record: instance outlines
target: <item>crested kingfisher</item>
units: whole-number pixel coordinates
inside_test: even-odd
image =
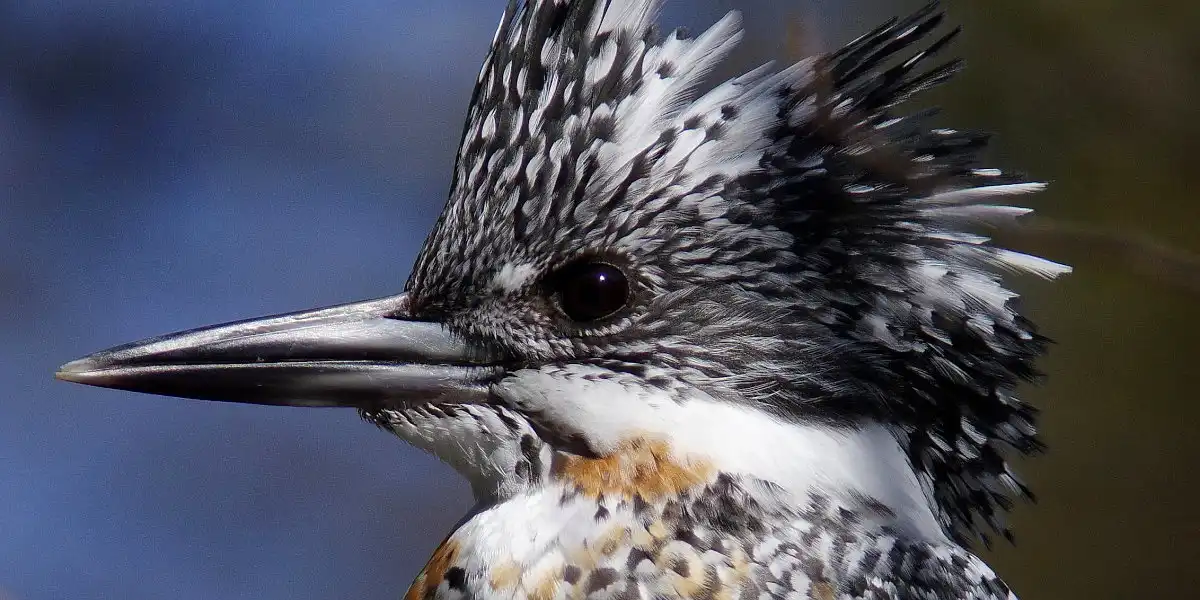
[[[526,600],[1005,599],[1016,595],[968,546],[996,534],[1009,537],[1003,514],[1031,492],[1010,469],[1009,457],[1039,451],[1034,409],[1013,395],[1047,342],[1017,310],[1002,272],[1054,277],[1070,270],[1055,262],[991,245],[977,230],[1029,212],[1007,201],[1043,186],[979,163],[985,135],[931,126],[928,113],[897,113],[897,104],[955,74],[959,61],[929,64],[958,31],[940,32],[943,15],[935,4],[883,25],[837,51],[779,67],[768,64],[722,83],[705,82],[743,37],[735,11],[696,36],[655,26],[661,0],[510,0],[474,87],[446,204],[398,296],[201,328],[124,345],[68,363],[56,375],[66,381],[170,396],[275,405],[354,407],[364,419],[443,460],[469,480],[477,504],[438,547],[405,596],[406,600]]]

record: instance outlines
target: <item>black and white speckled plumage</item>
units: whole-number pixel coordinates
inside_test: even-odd
[[[764,480],[723,473],[703,475],[685,489],[664,490],[651,485],[621,490],[619,485],[602,493],[574,473],[580,457],[540,441],[530,431],[520,435],[524,455],[515,470],[532,491],[503,502],[483,505],[444,542],[405,600],[521,599],[542,600],[631,600],[661,598],[684,600],[915,599],[1014,600],[1011,590],[981,560],[959,546],[908,537],[889,525],[894,516],[888,508],[866,499],[846,504],[817,493],[798,498]],[[464,410],[485,421],[492,419],[489,409],[468,406]],[[445,419],[445,414],[425,415],[425,419]]]
[[[457,456],[465,473],[502,471],[516,476],[474,476],[481,506],[443,546],[409,593],[411,598],[452,598],[1012,598],[1006,585],[959,543],[993,529],[1009,536],[1002,517],[1015,499],[1030,494],[1010,469],[1004,453],[1038,451],[1033,409],[1013,396],[1016,385],[1030,378],[1045,342],[1016,310],[998,274],[1005,270],[1053,277],[1066,267],[992,246],[972,229],[1028,212],[999,202],[1042,187],[977,163],[986,137],[928,126],[930,114],[896,115],[891,111],[910,95],[950,78],[961,63],[929,64],[956,32],[930,37],[943,20],[935,5],[883,26],[832,54],[778,69],[769,65],[700,93],[704,78],[741,38],[735,13],[695,37],[654,28],[658,2],[646,0],[545,0],[509,3],[470,106],[449,202],[416,263],[407,287],[415,314],[438,321],[510,364],[509,376],[495,385],[495,405],[458,408],[452,418],[412,410],[372,412],[370,419],[441,456]],[[565,318],[544,289],[550,273],[585,258],[621,267],[633,284],[631,302],[613,317],[582,325]],[[789,460],[751,447],[775,439],[786,454],[789,434],[799,438],[795,452],[846,455],[796,472],[755,463]],[[842,468],[892,469],[922,491],[914,509],[903,484],[861,484]],[[688,440],[689,426],[722,436],[726,418],[730,441]],[[879,465],[863,466],[845,445],[861,449]],[[738,410],[770,416],[737,426]],[[775,422],[796,424],[773,439]],[[670,450],[646,449],[662,438]]]
[[[1005,454],[1038,450],[1033,409],[1013,396],[1045,345],[999,278],[1004,270],[1053,277],[1067,267],[992,246],[972,229],[1027,212],[1002,201],[1042,187],[976,164],[984,136],[929,127],[927,115],[892,115],[898,102],[954,73],[959,63],[928,64],[954,34],[930,38],[943,19],[934,6],[886,25],[834,53],[782,68],[765,66],[705,90],[705,78],[741,39],[736,12],[695,37],[655,30],[659,0],[531,0],[509,3],[472,98],[448,204],[418,258],[403,295],[180,332],[110,349],[63,365],[57,376],[68,381],[195,398],[287,405],[354,407],[376,424],[445,461],[470,480],[477,504],[435,553],[409,590],[405,600],[686,600],[1014,598],[1009,589],[963,543],[1004,527],[1002,517],[1014,500],[1029,493],[1011,472]]]
[[[1040,186],[976,164],[986,136],[929,127],[927,114],[894,116],[891,109],[909,95],[949,78],[960,63],[925,66],[955,32],[901,55],[936,29],[943,17],[933,5],[902,21],[891,22],[834,53],[779,70],[765,67],[699,95],[693,90],[740,38],[735,14],[693,39],[679,32],[659,34],[652,24],[657,2],[584,0],[509,3],[471,103],[449,203],[418,261],[408,286],[418,310],[529,362],[580,362],[643,375],[658,386],[697,387],[798,420],[842,421],[868,415],[892,426],[933,497],[945,528],[958,539],[1004,528],[1001,517],[1014,498],[1029,493],[1010,470],[1003,453],[1038,451],[1033,409],[1014,397],[1015,385],[1035,375],[1032,362],[1045,343],[1016,311],[996,272],[1008,269],[1051,276],[1066,270],[1055,263],[995,248],[964,228],[1021,215],[1025,210],[992,203],[1007,195],[1036,191]],[[556,319],[537,290],[540,275],[587,254],[626,266],[636,283],[632,310],[587,330]]]

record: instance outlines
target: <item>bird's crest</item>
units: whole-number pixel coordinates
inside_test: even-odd
[[[1054,277],[1068,268],[1039,258],[993,247],[969,228],[1007,220],[1028,211],[1003,204],[1007,197],[1043,187],[977,164],[985,136],[926,126],[928,115],[892,115],[895,104],[953,75],[959,62],[923,69],[955,32],[937,38],[909,56],[898,55],[942,23],[936,5],[883,26],[834,53],[780,69],[763,67],[701,93],[700,84],[742,37],[735,12],[694,38],[679,32],[660,35],[652,24],[661,3],[655,0],[542,0],[509,3],[471,100],[449,201],[408,282],[416,307],[449,315],[487,297],[537,285],[536,275],[583,254],[614,256],[635,266],[642,291],[638,314],[595,330],[546,333],[497,316],[471,326],[500,328],[540,357],[590,357],[607,365],[649,364],[689,382],[726,387],[736,396],[790,418],[843,421],[869,417],[887,424],[904,445],[948,532],[960,537],[992,528],[1006,532],[1001,520],[1013,497],[1029,494],[1008,468],[1004,451],[1037,451],[1033,409],[1013,396],[1015,385],[1035,375],[1032,363],[1045,343],[1011,305],[1015,295],[999,282],[1005,270]]]

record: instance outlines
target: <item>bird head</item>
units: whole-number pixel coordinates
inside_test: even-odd
[[[1046,260],[990,246],[974,229],[1028,212],[999,201],[1042,187],[977,163],[985,136],[926,126],[927,115],[894,116],[893,106],[956,72],[958,62],[924,68],[954,31],[901,58],[896,55],[939,28],[936,6],[883,26],[838,51],[780,69],[768,65],[705,90],[705,79],[742,37],[735,12],[697,36],[655,29],[655,0],[534,0],[510,3],[477,80],[447,202],[401,293],[395,297],[194,330],[114,348],[63,366],[60,379],[175,396],[272,404],[354,406],[369,420],[446,460],[469,478],[482,498],[510,496],[537,479],[530,464],[543,452],[603,458],[646,444],[659,444],[683,463],[759,478],[776,486],[865,495],[895,510],[925,513],[935,529],[955,537],[1002,528],[1001,515],[1026,489],[1010,471],[1004,453],[1037,451],[1033,409],[1015,398],[1014,387],[1035,374],[1032,364],[1045,342],[1017,311],[998,274],[1004,270],[1054,276],[1067,269]]]

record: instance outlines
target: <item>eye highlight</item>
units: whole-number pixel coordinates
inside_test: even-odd
[[[572,320],[579,323],[591,322],[610,316],[625,307],[628,303],[630,295],[630,285],[625,275],[617,266],[597,261],[582,261],[567,266],[556,272],[550,279],[550,289],[561,310]]]

